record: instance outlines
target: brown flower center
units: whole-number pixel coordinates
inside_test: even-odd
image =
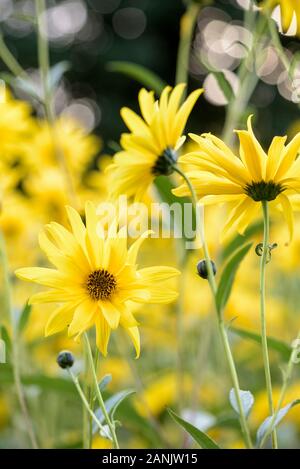
[[[276,183],[273,181],[269,181],[267,182],[262,180],[258,182],[252,182],[251,184],[247,184],[244,189],[246,194],[250,197],[255,201],[270,201],[275,200],[278,195],[286,189],[280,184]]]
[[[114,292],[116,288],[117,284],[115,277],[106,270],[104,269],[99,269],[89,274],[86,284],[86,288],[90,296],[94,301],[103,300],[109,299]]]

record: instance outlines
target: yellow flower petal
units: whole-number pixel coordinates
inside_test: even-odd
[[[66,328],[71,322],[73,317],[74,311],[77,305],[72,303],[68,303],[61,306],[54,311],[51,315],[46,325],[45,332],[45,336],[49,336],[56,333],[60,332]]]
[[[111,301],[99,301],[99,306],[106,321],[111,329],[115,329],[118,327],[120,319],[120,312],[114,304],[113,305]]]
[[[96,338],[96,343],[98,348],[105,357],[107,354],[107,349],[111,330],[107,322],[100,311],[97,311],[95,315]]]

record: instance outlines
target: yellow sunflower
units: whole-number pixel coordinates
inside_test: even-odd
[[[179,270],[163,266],[143,268],[138,270],[136,262],[137,254],[142,242],[147,237],[148,231],[127,248],[126,226],[118,229],[116,220],[111,226],[106,234],[98,219],[95,207],[91,202],[87,202],[85,212],[86,226],[82,221],[78,213],[72,207],[66,207],[71,228],[71,232],[56,222],[50,223],[40,235],[39,241],[40,246],[56,269],[37,267],[18,269],[15,274],[20,278],[52,288],[53,289],[35,294],[30,299],[30,303],[61,303],[54,311],[47,324],[45,333],[47,336],[61,331],[68,327],[69,336],[78,336],[95,324],[97,346],[105,356],[111,331],[121,325],[129,335],[135,347],[138,356],[140,352],[140,341],[137,323],[130,309],[131,302],[144,303],[170,303],[177,297],[177,293],[169,288],[162,287],[162,282],[179,274]]]
[[[280,5],[280,9],[281,17],[282,28],[284,32],[288,31],[289,27],[290,27],[293,20],[294,16],[296,17],[297,25],[297,35],[300,36],[300,4],[299,0],[264,0],[262,3],[262,8],[268,12],[275,8],[276,6]]]
[[[291,238],[293,233],[293,213],[290,200],[290,196],[300,191],[300,160],[297,156],[300,148],[300,132],[295,136],[289,144],[285,145],[286,137],[274,137],[267,154],[263,149],[253,133],[250,116],[248,120],[248,130],[242,130],[236,131],[239,137],[240,145],[240,158],[235,155],[222,140],[211,134],[204,134],[200,137],[191,133],[191,137],[199,146],[199,150],[185,155],[180,158],[180,162],[194,165],[195,169],[187,174],[191,181],[199,198],[208,203],[232,202],[233,207],[226,225],[224,229],[226,233],[230,229],[236,229],[242,234],[251,221],[258,215],[262,201],[267,201],[280,206],[287,221]],[[189,194],[188,187],[184,184],[172,191],[178,196],[184,196]]]
[[[185,140],[183,133],[189,115],[196,101],[203,90],[199,89],[191,93],[187,99],[181,104],[185,84],[179,84],[173,89],[168,86],[164,88],[159,101],[155,101],[154,92],[141,89],[139,96],[139,102],[142,118],[128,108],[122,108],[121,115],[130,132],[122,135],[121,140],[122,151],[118,152],[114,157],[114,162],[107,168],[110,178],[110,193],[112,197],[117,197],[122,194],[132,197],[136,200],[140,200],[155,178],[160,175],[167,175],[172,173],[172,167],[177,159],[177,152]]]

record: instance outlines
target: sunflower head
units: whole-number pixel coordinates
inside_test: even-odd
[[[141,111],[141,117],[128,108],[121,109],[121,115],[130,132],[122,135],[121,144],[122,150],[115,155],[113,164],[107,168],[110,178],[110,192],[112,197],[117,197],[122,193],[137,200],[141,199],[155,178],[160,175],[170,175],[177,160],[177,153],[186,138],[182,135],[189,115],[196,101],[203,90],[197,90],[191,93],[186,100],[182,102],[182,98],[185,86],[184,84],[179,84],[172,90],[170,86],[165,87],[159,100],[155,100],[153,91],[141,90],[139,94],[139,103]]]
[[[102,224],[92,203],[87,202],[85,212],[85,225],[78,213],[72,207],[67,207],[70,230],[55,222],[50,223],[40,235],[40,246],[56,269],[37,267],[20,269],[15,273],[21,279],[32,281],[50,288],[49,290],[35,294],[30,298],[30,303],[58,303],[46,326],[46,336],[67,328],[69,335],[77,337],[92,326],[96,326],[96,338],[98,347],[105,356],[111,331],[122,325],[134,343],[138,357],[140,350],[140,342],[138,326],[130,308],[136,303],[167,303],[173,301],[178,294],[167,286],[162,289],[162,282],[179,274],[177,270],[170,267],[158,266],[138,269],[136,262],[139,249],[148,232],[135,241],[128,248],[127,231],[126,227],[119,228],[116,220],[112,221],[107,231]]]
[[[191,138],[198,144],[198,150],[181,157],[179,161],[193,165],[194,170],[188,173],[198,195],[204,202],[227,202],[231,204],[232,208],[228,221],[225,226],[225,234],[237,228],[242,235],[251,221],[260,214],[260,202],[269,202],[276,208],[280,205],[288,225],[291,239],[293,232],[293,213],[290,199],[300,190],[300,160],[297,156],[300,149],[300,132],[295,136],[290,143],[286,145],[286,137],[275,136],[267,152],[265,152],[254,134],[250,115],[247,125],[247,130],[237,130],[240,146],[239,156],[235,155],[225,143],[214,135],[206,134],[199,136],[192,134]],[[177,196],[184,196],[190,193],[185,183],[173,191]]]

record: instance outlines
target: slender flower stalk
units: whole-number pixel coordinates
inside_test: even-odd
[[[69,367],[67,370],[76,388],[85,408],[87,412],[97,425],[100,431],[104,434],[106,433],[106,430],[101,423],[97,417],[91,409],[83,391],[81,387],[78,379],[71,370]]]
[[[292,350],[286,370],[283,375],[283,383],[280,394],[278,402],[274,413],[270,421],[269,428],[266,432],[260,443],[260,447],[263,447],[267,439],[271,433],[273,426],[277,419],[278,414],[283,405],[284,401],[290,381],[292,377],[293,370],[295,362],[294,359],[294,350]],[[300,339],[300,330],[296,340],[297,343]]]
[[[45,0],[35,0],[35,4],[37,21],[38,55],[38,60],[39,64],[42,88],[43,102],[46,119],[47,119],[52,136],[57,161],[60,166],[65,178],[66,188],[73,206],[78,207],[78,201],[72,178],[62,150],[59,141],[55,124],[55,115],[53,107],[53,91],[49,84],[50,69],[49,46],[47,36],[47,28],[45,15],[46,9],[46,5]]]
[[[175,80],[176,84],[183,83],[187,83],[188,79],[189,61],[191,48],[191,44],[196,23],[198,15],[200,11],[201,7],[200,3],[197,4],[193,2],[190,2],[185,13],[183,15],[181,19],[180,30],[180,36],[177,59],[176,76]],[[183,99],[186,95],[186,91],[184,91]]]
[[[83,426],[83,449],[89,449],[91,441],[90,434],[90,422],[92,421],[90,413],[83,402],[82,422]],[[90,391],[88,383],[89,373],[89,362],[86,348],[85,341],[83,345],[84,369],[83,392],[86,397]],[[89,408],[92,409],[91,400],[89,400]]]
[[[274,409],[272,393],[272,385],[268,351],[267,336],[266,317],[265,296],[265,271],[268,258],[269,229],[269,218],[268,201],[262,201],[263,216],[264,222],[263,252],[260,261],[260,307],[261,327],[261,331],[262,349],[264,365],[266,384],[268,399],[270,415],[274,415]],[[274,429],[272,433],[272,440],[274,448],[278,448],[276,429]]]
[[[231,350],[223,317],[223,312],[218,308],[216,299],[217,289],[207,244],[205,236],[204,225],[200,229],[200,233],[203,250],[208,273],[208,281],[213,297],[218,319],[218,324],[220,335],[223,345],[234,389],[239,412],[241,426],[247,448],[252,448],[251,438],[246,417],[241,400],[239,391],[240,389],[239,381],[233,356]],[[195,210],[197,210],[198,204],[196,194],[192,184],[187,175],[176,166],[174,166],[174,170],[183,177],[190,191],[191,197]]]
[[[96,395],[100,408],[103,413],[104,417],[109,428],[113,443],[115,449],[119,449],[119,445],[115,429],[115,425],[108,414],[105,405],[101,392],[98,385],[98,381],[95,368],[94,366],[94,362],[91,348],[87,333],[84,333],[83,338],[84,336],[84,341],[89,361],[90,367],[92,374]]]
[[[0,233],[1,253],[2,266],[4,278],[4,287],[5,301],[11,326],[12,334],[12,359],[11,361],[16,392],[24,419],[28,435],[33,449],[38,449],[38,445],[35,433],[29,412],[22,384],[20,366],[19,343],[19,336],[16,325],[15,319],[13,315],[13,310],[11,296],[11,290],[9,277],[9,273],[5,241],[3,235]]]
[[[16,77],[28,78],[28,76],[26,72],[22,67],[8,48],[5,42],[1,33],[0,34],[0,55],[1,59],[5,64],[12,74]]]

